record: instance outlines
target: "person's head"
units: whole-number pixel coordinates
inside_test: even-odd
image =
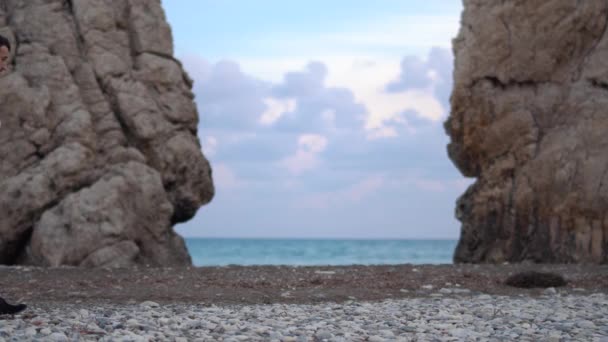
[[[7,73],[10,67],[11,57],[11,45],[9,40],[5,37],[0,35],[0,75],[3,75]]]

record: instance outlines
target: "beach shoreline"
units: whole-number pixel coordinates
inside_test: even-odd
[[[608,267],[593,265],[389,265],[385,266],[333,266],[303,267],[279,266],[238,266],[216,267],[105,269],[15,267],[0,267],[0,286],[3,296],[12,301],[24,300],[30,307],[20,315],[0,317],[0,341],[74,340],[93,341],[281,341],[299,342],[322,341],[469,341],[565,341],[569,340],[604,341],[608,336]],[[546,271],[562,274],[569,282],[565,287],[542,289],[522,289],[505,286],[502,282],[511,274],[527,270]]]
[[[27,303],[56,304],[66,303],[87,305],[136,303],[149,300],[161,303],[195,303],[203,305],[250,304],[313,304],[327,302],[368,301],[448,295],[461,289],[472,294],[485,294],[507,296],[539,296],[545,289],[521,289],[504,285],[504,280],[514,273],[531,270],[553,272],[565,277],[569,284],[559,289],[564,294],[608,293],[608,265],[579,265],[519,264],[499,265],[483,264],[407,265],[352,266],[246,266],[150,268],[146,267],[118,269],[92,269],[68,267],[46,268],[23,266],[0,266],[0,282],[1,296],[14,301],[18,299]]]

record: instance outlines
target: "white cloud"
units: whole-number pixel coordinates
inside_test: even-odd
[[[206,136],[202,145],[202,146],[204,154],[208,157],[211,157],[215,155],[217,150],[218,141],[217,140],[214,136]]]
[[[368,107],[370,112],[365,125],[366,130],[371,131],[385,129],[388,122],[400,122],[402,113],[408,110],[413,110],[423,118],[433,122],[438,122],[444,117],[444,110],[439,101],[434,95],[431,90],[409,90],[398,93],[386,93],[381,91],[369,92],[363,91],[361,95],[365,99],[364,102]],[[353,88],[353,92],[358,93]]]
[[[364,104],[368,110],[365,126],[369,138],[386,137],[396,136],[396,131],[386,126],[389,121],[399,122],[403,111],[410,110],[417,112],[422,118],[434,122],[440,122],[445,116],[447,111],[436,97],[432,85],[424,89],[413,89],[400,92],[385,92],[385,86],[401,73],[400,59],[381,59],[373,60],[370,56],[366,59],[350,59],[346,58],[329,58],[323,61],[327,64],[329,70],[328,85],[346,87],[350,89],[355,96],[356,100]]]
[[[392,137],[397,136],[396,130],[386,124],[391,121],[396,122],[401,121],[401,114],[407,110],[413,110],[425,119],[435,122],[440,121],[445,115],[446,111],[434,94],[433,88],[409,90],[397,93],[390,93],[385,91],[385,86],[401,72],[400,59],[380,59],[373,61],[370,57],[365,59],[329,58],[326,62],[329,70],[328,85],[347,87],[352,91],[357,101],[363,103],[369,111],[364,126],[368,133],[368,138]]]
[[[264,125],[270,125],[277,121],[280,117],[286,113],[292,112],[297,108],[297,103],[295,99],[283,99],[267,98],[263,100],[267,108],[260,118],[260,123]]]
[[[327,138],[323,136],[315,134],[305,134],[299,136],[298,143],[298,148],[295,155],[288,157],[280,162],[280,165],[287,169],[291,173],[294,175],[299,175],[304,172],[315,168],[321,163],[318,154],[324,151],[327,145]]]
[[[285,73],[293,70],[297,70],[308,64],[310,60],[319,60],[327,66],[328,70],[327,87],[343,87],[352,91],[356,101],[361,103],[369,110],[364,126],[369,133],[369,138],[388,136],[394,136],[395,130],[386,128],[386,123],[390,121],[397,121],[403,112],[407,110],[414,110],[423,118],[433,122],[440,122],[445,116],[447,111],[436,97],[432,85],[425,89],[415,89],[390,93],[385,91],[386,85],[397,77],[401,72],[401,60],[402,56],[391,58],[372,56],[329,56],[312,56],[306,59],[289,59],[277,58],[240,60],[240,63],[247,72],[270,81],[279,82]]]
[[[393,138],[398,136],[398,134],[395,128],[393,127],[388,127],[384,126],[386,127],[379,127],[375,129],[368,133],[367,137],[370,141],[371,140],[386,138]]]

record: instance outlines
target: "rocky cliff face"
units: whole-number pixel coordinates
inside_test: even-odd
[[[192,82],[173,55],[172,36],[159,0],[0,0],[0,33],[14,40],[12,72],[0,78],[0,264],[14,264],[102,266],[127,266],[135,264],[168,265],[190,264],[190,259],[182,239],[172,229],[173,224],[190,219],[199,207],[211,200],[214,192],[209,164],[202,154],[196,134],[198,119],[191,90]]]
[[[608,87],[608,2],[600,0],[579,1],[569,0],[526,0],[500,1],[466,0],[460,33],[454,41],[455,63],[455,86],[452,97],[452,113],[445,125],[452,141],[448,148],[449,155],[464,175],[478,179],[458,201],[456,213],[462,224],[461,237],[454,258],[456,262],[515,262],[527,260],[541,262],[608,262]]]

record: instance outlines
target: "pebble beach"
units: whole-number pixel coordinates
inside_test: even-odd
[[[29,306],[27,310],[16,316],[0,316],[0,342],[17,341],[332,341],[608,341],[608,267],[599,265],[522,265],[393,265],[389,266],[241,267],[92,269],[69,268],[0,267],[0,295],[12,303],[23,302]],[[568,283],[563,287],[523,289],[505,285],[505,279],[516,272],[538,270],[563,274]]]
[[[461,294],[455,294],[444,288],[426,298],[416,298],[375,302],[348,301],[343,303],[325,303],[313,305],[291,304],[207,306],[203,305],[162,305],[152,301],[123,305],[103,305],[86,308],[64,306],[49,308],[31,308],[26,314],[0,320],[0,341],[241,341],[508,341],[608,341],[608,298],[605,294],[565,295],[554,289],[545,290],[545,294],[536,298],[524,296],[509,296],[471,295],[461,288]]]

